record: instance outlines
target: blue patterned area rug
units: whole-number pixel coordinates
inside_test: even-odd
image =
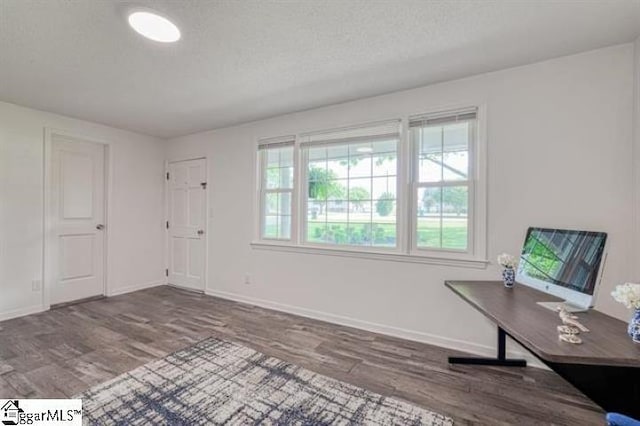
[[[234,343],[214,338],[208,338],[190,347],[140,367],[93,388],[77,396],[83,400],[84,423],[106,425],[118,424],[219,425],[416,425],[452,425],[453,421],[448,417],[332,379]]]

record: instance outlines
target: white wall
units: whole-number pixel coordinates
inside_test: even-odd
[[[259,250],[249,247],[253,234],[254,154],[256,139],[403,116],[463,103],[486,103],[488,110],[488,251],[490,260],[503,251],[518,253],[527,227],[532,225],[608,231],[610,237],[609,256],[597,309],[625,319],[629,313],[608,296],[613,286],[630,278],[635,258],[632,254],[632,166],[633,44],[627,44],[455,81],[294,114],[180,138],[166,142],[169,160],[207,156],[209,161],[209,195],[211,204],[208,237],[209,261],[207,292],[413,338],[487,353],[495,344],[494,326],[443,286],[445,279],[498,279],[498,268],[493,264],[484,270]],[[252,285],[244,285],[244,274],[251,274]]]
[[[111,143],[114,164],[111,221],[108,225],[111,233],[111,268],[108,272],[108,289],[110,294],[129,291],[136,288],[165,282],[163,252],[163,190],[164,146],[158,139],[87,122],[0,102],[0,319],[7,318],[41,310],[43,293],[32,291],[32,280],[42,280],[43,222],[43,128],[49,127],[83,135]]]
[[[634,183],[635,187],[634,194],[634,227],[634,258],[637,259],[640,254],[640,37],[638,37],[634,44],[634,100],[633,121],[634,125],[633,144],[634,150],[633,161]],[[640,262],[634,262],[635,267],[632,282],[640,282]]]

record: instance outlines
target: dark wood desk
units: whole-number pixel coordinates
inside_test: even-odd
[[[495,323],[498,327],[498,354],[496,358],[450,358],[450,363],[517,366],[526,366],[526,361],[507,359],[504,340],[507,335],[514,339],[547,365],[566,379],[607,411],[617,411],[640,418],[640,345],[632,342],[626,331],[627,323],[594,310],[584,313],[578,313],[579,321],[591,331],[579,334],[584,343],[578,346],[558,340],[557,326],[562,324],[558,314],[537,304],[542,301],[560,301],[560,299],[517,283],[513,289],[507,289],[500,281],[446,281],[445,285]]]

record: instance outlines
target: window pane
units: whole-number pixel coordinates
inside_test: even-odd
[[[330,145],[325,148],[310,148],[313,150],[317,149],[326,150],[326,155],[328,160],[330,161],[343,162],[346,166],[347,160],[349,156],[349,149],[348,145]]]
[[[272,168],[267,168],[266,171],[266,187],[267,189],[271,189],[278,188],[280,179],[280,168],[274,167]]]
[[[338,199],[344,199],[346,196],[346,190],[347,178],[342,179],[339,177],[347,175],[347,165],[346,160],[342,162],[335,160],[327,162],[322,162],[317,160],[309,163],[308,168],[308,198],[315,200]],[[322,147],[322,151],[326,153],[326,149]],[[312,151],[317,148],[311,148]]]
[[[261,190],[262,238],[291,239],[291,218],[292,194],[294,181],[293,146],[275,148],[267,148],[260,151],[261,164],[266,165],[262,178]]]
[[[278,207],[279,205],[278,214],[281,215],[291,215],[291,193],[287,192],[283,193],[279,193],[279,198]]]
[[[291,239],[291,216],[289,215],[279,216],[278,234],[278,238],[283,239]]]
[[[377,156],[387,155],[391,156],[395,158],[397,156],[397,152],[396,148],[397,140],[393,139],[384,140],[371,143],[372,150],[372,155]]]
[[[445,181],[468,180],[468,151],[460,151],[458,152],[445,152],[443,155],[443,178]]]
[[[337,160],[330,160],[327,165],[328,170],[330,170],[330,177],[334,177],[340,179],[347,179],[349,176],[349,169],[348,158]]]
[[[418,176],[419,182],[431,182],[465,180],[469,180],[469,159],[468,155],[469,145],[469,122],[463,122],[413,129],[414,137],[417,137],[419,150],[418,157]]]
[[[285,188],[289,189],[293,188],[293,167],[284,167],[282,168],[268,168],[266,171],[266,188],[269,189]]]
[[[463,250],[467,250],[468,216],[468,187],[464,186],[455,186],[453,187],[444,187],[442,191],[442,213],[443,217],[442,224],[442,248],[450,249]]]
[[[327,200],[327,207],[326,216],[327,222],[341,222],[347,220],[347,214],[348,202],[344,200]]]
[[[431,127],[418,128],[418,132],[420,132],[420,153],[428,153],[441,152],[442,150],[443,137],[442,132],[442,126],[429,126]]]
[[[461,122],[447,125],[442,127],[443,135],[443,149],[445,152],[468,151],[469,122],[467,122]]]
[[[359,199],[357,198],[366,199],[371,199],[371,194],[372,178],[354,178],[348,180],[349,188],[349,199]]]
[[[341,245],[345,245],[348,244],[347,231],[348,223],[342,222],[333,222],[327,223],[326,232],[326,242],[329,243]]]
[[[417,137],[419,151],[418,166],[419,182],[437,182],[442,180],[442,128],[437,126],[432,127],[420,128],[414,129],[414,137]]]
[[[468,207],[468,188],[465,186],[450,186],[448,187],[444,187],[442,191],[442,210],[444,215],[466,218]]]
[[[327,148],[325,147],[313,147],[308,149],[308,156],[310,163],[317,162],[321,162],[326,163],[327,157]]]
[[[396,224],[388,223],[374,223],[372,227],[372,233],[374,241],[373,244],[374,246],[383,247],[394,247],[397,242],[397,229]]]
[[[307,241],[312,242],[324,242],[326,235],[326,216],[327,202],[325,201],[309,200],[307,204]]]
[[[442,153],[421,153],[418,160],[419,176],[419,182],[438,182],[442,180]]]
[[[267,158],[267,167],[269,168],[274,167],[276,168],[280,167],[280,149],[268,149],[264,152],[266,152]]]
[[[352,154],[349,158],[349,177],[353,178],[362,177],[370,177],[372,172],[372,162],[371,155],[365,154]]]
[[[267,168],[271,168],[273,167],[277,168],[284,167],[293,167],[293,146],[285,146],[287,147],[275,148],[268,148],[263,152],[266,152],[267,158]]]
[[[397,150],[398,140],[391,138],[389,140],[373,141],[360,140],[357,142],[307,148],[309,161],[307,188],[309,193],[307,207],[307,241],[341,245],[396,247]],[[320,168],[321,152],[325,152],[328,159],[325,170]]]
[[[293,167],[293,147],[288,147],[284,148],[280,148],[280,167]]]
[[[418,208],[417,209],[417,246],[425,248],[441,248],[441,222],[442,188],[418,188],[417,195]]]
[[[448,217],[444,216],[442,224],[442,248],[456,250],[467,250],[468,232],[468,222],[466,217]]]
[[[325,222],[326,220],[325,216],[326,208],[326,201],[322,200],[318,201],[319,200],[309,200],[308,202],[307,211],[308,221],[320,221]]]
[[[315,243],[322,243],[326,241],[326,222],[322,221],[321,222],[317,221],[309,221],[307,224],[307,241]]]
[[[441,238],[440,217],[424,217],[422,218],[418,218],[418,237],[417,246],[425,248],[441,248],[440,241]]]
[[[291,204],[292,196],[291,192],[273,192],[264,194],[264,218],[262,236],[264,238],[269,238],[290,239],[291,235]]]
[[[278,216],[265,216],[264,224],[263,237],[266,238],[277,238],[278,234]]]
[[[349,217],[351,222],[361,222],[365,223],[370,221],[371,213],[371,199],[360,199],[362,200],[349,201]]]
[[[327,167],[331,172],[329,178],[348,178],[348,169],[349,163],[348,159],[349,154],[347,146],[329,146],[327,149],[328,163]]]
[[[372,241],[372,227],[368,220],[365,222],[351,222],[347,230],[348,240],[349,238],[349,244],[354,245],[370,245]]]
[[[392,154],[383,154],[372,157],[373,176],[378,176],[382,177],[387,176],[395,176],[397,173],[397,158],[395,152]]]
[[[383,194],[383,196],[374,201],[373,221],[378,222],[384,222],[395,223],[396,213],[396,201],[391,194]]]
[[[445,186],[447,187],[419,188],[417,192],[418,207],[417,212],[417,246],[424,248],[459,250],[466,250],[468,243],[468,187],[464,186]]]
[[[307,196],[311,200],[315,200],[319,201],[327,199],[328,191],[328,183],[326,179],[326,169],[313,166],[309,168],[308,175],[308,186],[307,184],[308,192]]]
[[[382,197],[396,199],[396,194],[397,184],[395,175],[388,177],[377,177],[372,179],[372,191],[373,199],[376,200]]]
[[[315,161],[310,161],[308,165],[308,169],[309,177],[310,180],[317,180],[317,177],[314,177],[314,174],[310,171],[318,169],[324,171],[326,171],[327,165],[327,161],[325,160],[317,160]]]
[[[429,249],[469,251],[469,185],[473,178],[470,174],[473,162],[471,147],[476,126],[475,120],[462,115],[451,114],[451,116],[435,115],[420,122],[414,120],[411,133],[416,153],[417,169],[414,177],[418,187],[416,191],[416,247]]]
[[[445,181],[458,180],[468,180],[468,152],[469,122],[462,122],[449,125],[443,127],[443,178]]]
[[[264,199],[265,200],[264,205],[264,215],[277,215],[279,210],[279,193],[266,193]]]
[[[293,167],[284,167],[279,169],[279,173],[280,177],[279,182],[279,187],[288,189],[293,188],[293,184],[294,174]]]

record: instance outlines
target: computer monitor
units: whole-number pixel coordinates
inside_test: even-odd
[[[595,232],[557,229],[539,228],[532,227],[528,229],[521,255],[516,276],[518,282],[564,299],[565,308],[570,311],[583,311],[593,306],[595,298],[595,291],[600,280],[604,262],[606,258],[605,249],[607,234],[602,232]],[[539,304],[551,309],[556,309],[560,303],[544,303]]]

